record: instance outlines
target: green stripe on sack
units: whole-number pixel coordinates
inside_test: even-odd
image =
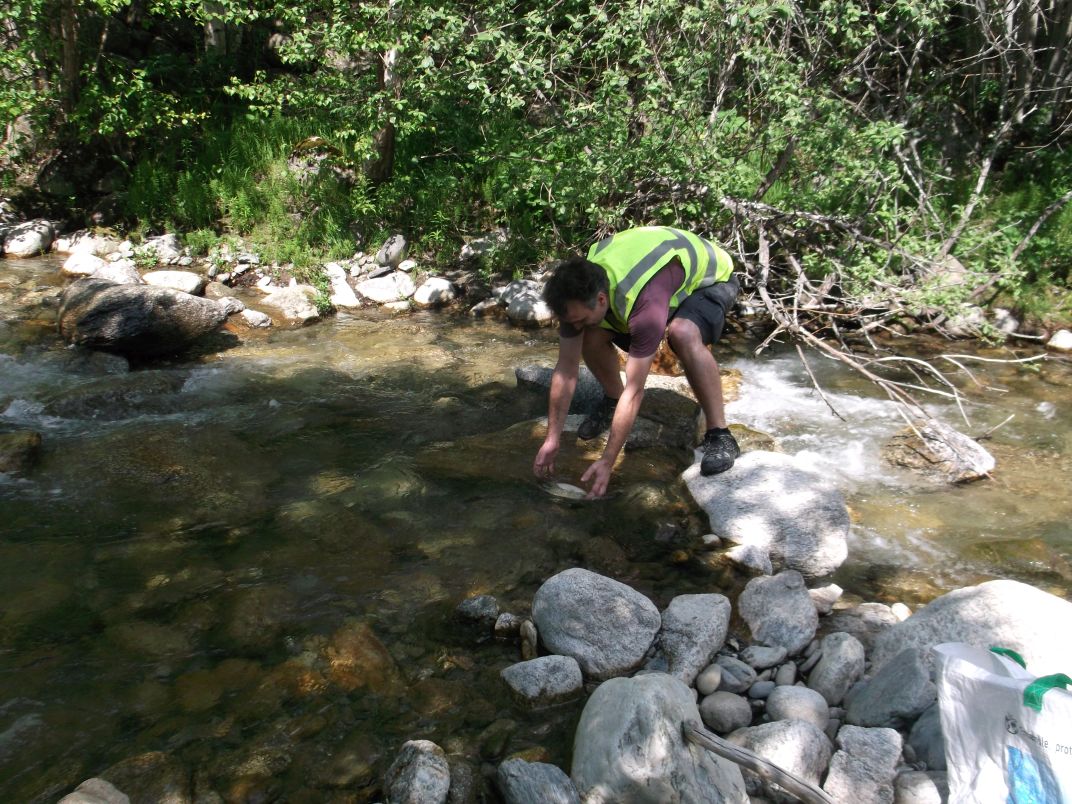
[[[1042,700],[1045,693],[1053,688],[1062,688],[1072,684],[1072,679],[1062,673],[1058,673],[1038,678],[1025,688],[1023,696],[1024,705],[1038,712],[1042,711]]]
[[[999,647],[990,647],[989,650],[993,653],[1007,657],[1019,664],[1022,668],[1026,669],[1026,662],[1018,653],[1011,649]]]

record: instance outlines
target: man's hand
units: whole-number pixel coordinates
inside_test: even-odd
[[[581,479],[582,484],[590,483],[589,492],[586,499],[595,499],[604,496],[607,490],[612,471],[613,465],[602,459],[596,461],[586,470]]]
[[[559,442],[550,439],[546,439],[540,449],[534,461],[533,468],[534,474],[538,477],[545,478],[549,478],[553,475],[555,466],[554,462],[559,448]]]

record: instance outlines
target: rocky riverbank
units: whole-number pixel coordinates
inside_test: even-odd
[[[809,588],[796,570],[752,579],[734,602],[718,591],[674,597],[662,612],[643,594],[623,583],[579,567],[549,577],[536,593],[529,612],[500,612],[497,600],[487,595],[464,600],[457,609],[458,623],[478,637],[514,641],[525,659],[501,671],[501,681],[533,724],[555,707],[582,706],[568,769],[534,759],[532,751],[477,770],[429,740],[415,739],[403,744],[378,786],[385,802],[423,804],[499,800],[512,804],[543,802],[702,802],[743,804],[789,800],[772,783],[685,739],[683,725],[702,726],[827,792],[833,800],[883,804],[937,804],[946,800],[946,762],[931,647],[946,642],[1012,648],[1040,675],[1072,665],[1072,647],[1054,637],[1048,625],[1072,617],[1071,603],[1016,581],[995,581],[950,592],[913,613],[902,605],[841,605],[836,586]],[[121,763],[62,799],[60,804],[122,804],[146,801],[161,790],[161,757],[144,756]],[[168,790],[175,804],[207,800],[173,777]]]

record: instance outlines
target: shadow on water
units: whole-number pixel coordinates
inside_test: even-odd
[[[58,390],[52,376],[28,377],[20,388],[21,426],[36,425],[44,434],[44,450],[29,476],[1,484],[0,582],[6,591],[0,636],[0,798],[52,802],[78,782],[125,758],[156,750],[229,798],[272,794],[291,800],[319,800],[337,789],[374,791],[403,739],[431,738],[474,767],[523,749],[566,766],[576,706],[532,716],[506,699],[497,672],[519,659],[517,644],[476,635],[455,621],[454,607],[471,593],[493,593],[507,610],[525,614],[535,589],[550,574],[583,561],[615,571],[650,591],[664,567],[640,531],[662,516],[657,498],[650,516],[629,517],[603,503],[567,507],[549,498],[529,475],[534,446],[494,441],[504,428],[543,413],[543,397],[507,385],[508,367],[533,348],[510,343],[492,359],[469,356],[474,344],[440,344],[426,327],[408,327],[397,354],[368,359],[351,345],[312,356],[305,333],[192,361],[155,361],[124,374],[65,376]],[[462,475],[420,463],[435,449],[470,467]],[[679,473],[683,455],[653,463],[653,473],[675,461]]]

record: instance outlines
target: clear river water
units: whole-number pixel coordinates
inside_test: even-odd
[[[566,767],[579,705],[530,714],[507,698],[498,671],[520,658],[517,642],[493,640],[458,623],[453,609],[470,594],[494,594],[503,610],[524,615],[541,581],[563,568],[585,566],[631,584],[663,607],[676,594],[716,590],[734,599],[745,579],[703,552],[704,519],[677,478],[693,456],[665,450],[630,452],[607,500],[581,505],[551,498],[529,474],[538,436],[522,423],[543,415],[546,400],[515,385],[514,367],[555,361],[555,334],[447,312],[339,314],[309,328],[225,333],[196,355],[144,365],[67,351],[56,334],[53,297],[63,282],[56,258],[0,262],[0,433],[30,429],[44,437],[39,460],[29,471],[0,477],[0,801],[49,802],[117,763],[228,801],[373,801],[384,771],[405,739],[433,739],[478,776],[514,752]],[[845,422],[831,414],[792,349],[776,346],[755,356],[755,341],[739,331],[718,348],[722,364],[742,372],[741,395],[728,406],[729,420],[765,432],[841,485],[853,516],[849,559],[833,578],[852,600],[920,605],[949,590],[998,577],[1018,578],[1066,598],[1072,585],[1072,364],[1058,357],[1032,363],[987,362],[1032,356],[1040,349],[974,348],[959,361],[973,376],[940,359],[967,398],[968,424],[949,400],[931,399],[933,413],[967,434],[993,433],[984,443],[998,461],[991,479],[951,487],[887,465],[880,446],[905,423],[882,393],[840,364],[812,355],[811,369]],[[913,353],[966,354],[965,345],[912,343]]]

